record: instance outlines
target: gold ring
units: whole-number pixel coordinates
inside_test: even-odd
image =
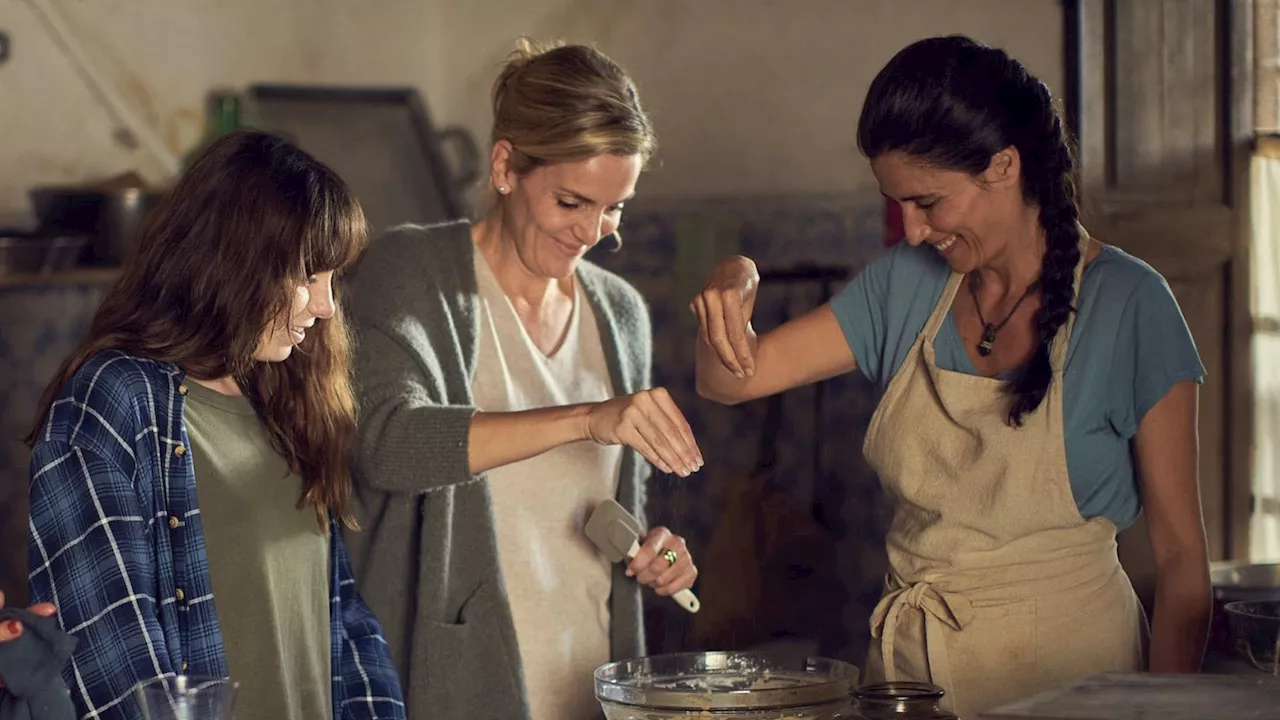
[[[678,554],[673,550],[667,550],[662,553],[662,557],[668,562],[669,567],[674,565],[678,558]]]

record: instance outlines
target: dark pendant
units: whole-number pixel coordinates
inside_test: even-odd
[[[978,346],[978,351],[981,356],[986,357],[991,353],[996,333],[996,329],[991,324],[986,324],[984,330],[982,339]]]

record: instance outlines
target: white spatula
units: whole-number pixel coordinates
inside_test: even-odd
[[[633,559],[640,549],[640,540],[647,533],[640,522],[613,499],[606,499],[600,503],[593,512],[586,525],[585,532],[589,539],[603,552],[610,562],[616,563]],[[697,613],[700,608],[700,601],[690,590],[684,589],[671,596],[673,600],[690,613]]]

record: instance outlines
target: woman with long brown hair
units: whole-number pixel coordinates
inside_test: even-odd
[[[240,684],[238,713],[242,718],[403,718],[404,708],[379,624],[356,592],[338,526],[350,527],[348,454],[356,424],[347,332],[334,292],[334,276],[356,258],[368,237],[363,211],[345,184],[328,168],[278,137],[242,131],[213,142],[151,216],[124,274],[101,304],[84,343],[67,359],[45,392],[31,443],[29,571],[32,602],[54,602],[62,627],[80,641],[64,676],[80,715],[119,720],[140,717],[131,690],[137,683],[166,675],[229,676]]]

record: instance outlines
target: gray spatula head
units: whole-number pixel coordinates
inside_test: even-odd
[[[606,499],[600,503],[589,518],[585,528],[585,534],[598,547],[611,563],[622,562],[631,558],[633,552],[639,548],[639,541],[647,532],[638,520],[612,499]],[[688,589],[684,589],[671,596],[674,601],[690,613],[697,613],[700,608],[700,600]]]
[[[611,563],[617,563],[627,559],[632,545],[644,535],[645,531],[640,522],[613,499],[605,499],[597,507],[589,518],[585,528],[585,534],[601,550]]]

